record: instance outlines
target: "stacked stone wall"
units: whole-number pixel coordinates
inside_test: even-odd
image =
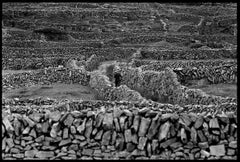
[[[6,160],[24,160],[41,159],[50,160],[89,159],[136,159],[165,159],[178,160],[217,159],[237,159],[237,119],[236,112],[209,113],[205,112],[201,113],[167,113],[163,110],[158,108],[148,107],[139,104],[127,104],[123,102],[120,104],[105,103],[105,106],[85,102],[81,103],[72,102],[61,106],[57,106],[53,109],[47,108],[32,109],[31,112],[16,108],[14,112],[14,107],[2,109],[2,158]]]

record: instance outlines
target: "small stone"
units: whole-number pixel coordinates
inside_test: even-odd
[[[158,126],[159,128],[160,123],[159,119],[152,119],[151,125],[150,125],[147,136],[149,140],[150,139],[151,140],[155,135],[158,131]]]
[[[150,111],[151,110],[147,107],[143,107],[145,108],[140,109],[138,113],[140,116],[146,116],[144,115]]]
[[[76,128],[79,126],[82,120],[78,118],[76,119],[74,119],[73,124]]]
[[[177,139],[175,138],[170,138],[172,139],[168,139],[167,141],[160,143],[160,147],[165,148],[166,148],[177,141]]]
[[[134,118],[132,128],[135,132],[138,132],[139,125],[140,121],[140,117],[137,115],[135,115]]]
[[[179,148],[180,146],[181,148],[183,144],[180,142],[175,142],[170,145],[170,146],[173,150]]]
[[[125,122],[127,118],[127,116],[121,116],[120,118],[120,122],[119,120],[121,130],[123,131],[124,129]]]
[[[61,113],[58,111],[53,111],[55,112],[51,112],[49,116],[49,118],[53,120],[54,122],[58,122],[59,121],[61,117]]]
[[[5,126],[6,131],[10,133],[13,133],[15,131],[13,127],[7,117],[4,117],[3,122],[3,123]]]
[[[52,151],[39,151],[36,153],[36,157],[43,159],[54,157],[54,152]]]
[[[110,140],[111,136],[111,131],[108,131],[103,134],[103,135],[101,144],[104,145],[109,145]]]
[[[189,118],[187,114],[184,114],[180,116],[179,122],[182,123],[182,124],[187,126],[188,127],[192,122],[190,118]]]
[[[197,130],[198,137],[199,137],[201,142],[206,142],[207,140],[202,131],[201,130]]]
[[[103,128],[106,130],[112,129],[113,125],[113,114],[111,113],[106,113],[103,120]]]
[[[143,137],[145,136],[149,127],[151,120],[147,118],[142,117],[141,120],[139,129],[138,134],[138,136]]]
[[[208,142],[202,142],[198,143],[199,148],[204,149],[205,149],[209,148],[209,146]]]
[[[147,146],[147,151],[149,158],[152,154],[152,152],[151,145],[148,141]]]
[[[67,139],[68,137],[68,131],[69,131],[67,127],[66,126],[63,130],[63,139]]]
[[[67,145],[71,143],[71,139],[64,139],[66,140],[62,140],[59,144],[59,148],[61,146],[63,146]]]
[[[95,112],[93,111],[88,111],[87,114],[88,119],[89,118],[94,116],[95,114]]]
[[[10,151],[10,153],[15,154],[21,153],[20,152],[20,150],[16,148],[11,148]]]
[[[35,129],[34,128],[30,131],[29,135],[33,137],[34,138],[36,138],[37,137]]]
[[[91,149],[83,149],[82,153],[81,151],[82,155],[92,156],[93,152],[93,150]]]
[[[36,123],[29,118],[28,116],[24,115],[23,117],[23,121],[27,123],[29,123],[27,124],[31,127],[34,127]]]
[[[96,135],[94,139],[97,140],[101,140],[102,139],[103,131],[104,130],[100,130]]]
[[[139,143],[137,147],[139,150],[144,150],[144,148],[146,144],[147,138],[145,137],[140,137],[139,139]]]
[[[23,130],[22,134],[26,135],[27,133],[28,135],[31,128],[30,127],[27,127]]]
[[[199,119],[198,117],[194,125],[195,128],[198,129],[201,127],[204,121],[204,120],[200,115]]]
[[[33,137],[29,136],[25,137],[22,137],[22,140],[28,141],[32,141],[33,139]]]
[[[118,107],[114,107],[113,112],[113,114],[114,118],[118,118],[122,115],[123,111],[119,108]]]
[[[136,145],[131,143],[127,143],[126,148],[126,149],[128,152],[132,152],[136,147]]]
[[[29,150],[24,152],[26,153],[25,154],[24,153],[25,157],[33,158],[37,153],[37,151],[35,150]]]
[[[124,138],[122,134],[118,134],[118,135],[115,146],[117,147],[115,148],[119,151],[122,151],[124,148]]]
[[[83,134],[84,130],[85,130],[85,126],[87,118],[84,118],[84,120],[82,124],[77,127],[77,131],[81,134]]]
[[[176,157],[183,156],[184,156],[183,152],[179,151],[178,150],[175,154]]]
[[[86,123],[85,128],[85,133],[84,134],[87,139],[90,139],[90,136],[92,132],[93,127],[92,129],[92,124],[93,122],[91,118],[90,117]]]
[[[60,131],[60,127],[61,127],[59,123],[54,123],[52,126],[52,128],[50,132],[50,136],[54,138],[57,137],[57,133]]]
[[[210,120],[209,125],[210,128],[218,128],[216,129],[221,128],[219,126],[218,119],[216,118],[214,118]]]
[[[42,126],[42,132],[44,133],[48,133],[48,129],[50,128],[49,122],[47,121],[43,123]]]
[[[116,131],[113,131],[111,141],[111,145],[115,145],[117,135]]]
[[[12,157],[19,159],[23,159],[24,158],[24,154],[12,154]]]
[[[86,138],[84,136],[80,135],[75,135],[75,138],[81,141],[84,141]]]
[[[125,141],[127,143],[131,142],[131,138],[132,140],[131,135],[131,131],[132,130],[128,129],[124,131]]]
[[[103,113],[99,113],[97,116],[95,121],[96,121],[94,126],[97,128],[99,128],[100,127],[102,123],[104,118],[104,114]]]
[[[64,125],[70,127],[72,124],[74,119],[72,115],[70,114],[69,113],[64,121]]]
[[[213,145],[211,146],[210,147],[210,154],[216,156],[224,156],[226,151],[225,152],[225,148],[224,145]]]
[[[76,130],[75,126],[71,126],[70,129],[71,134],[76,134]]]
[[[6,142],[9,147],[10,148],[14,147],[14,143],[12,138],[6,138]]]
[[[217,117],[220,121],[226,124],[229,124],[229,119],[225,113],[221,113],[223,114],[218,114]]]
[[[29,118],[38,123],[39,123],[41,119],[43,116],[42,114],[38,113],[33,113],[29,115]]]
[[[232,141],[229,143],[229,147],[232,148],[236,149],[237,147],[237,141]]]
[[[115,125],[115,129],[118,133],[119,132],[121,131],[119,123],[117,118],[114,118],[113,120]]]
[[[20,136],[21,129],[22,125],[20,121],[16,118],[15,118],[13,122],[14,130],[15,130],[15,134],[18,136]],[[1,129],[5,131],[5,129],[3,125],[2,125],[4,129]]]
[[[193,143],[197,143],[197,132],[195,128],[193,127],[191,127],[191,132],[190,137],[191,135],[191,140]]]
[[[35,130],[37,131],[35,132],[42,133],[42,124],[41,123],[37,123],[36,126]]]
[[[84,141],[80,143],[79,147],[82,148],[87,145],[87,141]]]
[[[201,150],[200,152],[203,157],[207,157],[207,159],[210,155],[210,153],[204,150]]]
[[[169,121],[165,122],[162,126],[161,124],[159,131],[158,140],[160,141],[166,138],[169,131],[170,125]]]
[[[158,140],[154,139],[152,141],[152,148],[154,155],[156,153],[156,149],[157,149],[159,145]]]
[[[187,143],[187,137],[186,132],[184,128],[181,128],[180,135],[181,133],[181,140],[184,144]]]
[[[227,151],[227,155],[232,156],[234,156],[236,151],[234,149],[228,148]]]
[[[43,141],[44,141],[44,135],[43,135],[39,136],[39,137],[34,140],[39,143]]]
[[[98,150],[94,150],[93,155],[95,157],[103,157],[102,152],[99,148]]]

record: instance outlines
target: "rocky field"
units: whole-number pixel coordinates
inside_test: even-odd
[[[86,160],[117,159],[200,160],[222,159],[229,160],[237,160],[237,9],[237,3],[60,3],[3,3],[2,12],[2,160],[31,160],[35,159],[54,160],[66,160],[79,159]],[[116,73],[120,76],[118,80]]]

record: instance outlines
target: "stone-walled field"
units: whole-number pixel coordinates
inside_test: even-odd
[[[3,96],[13,90],[26,89],[32,86],[50,86],[55,84],[66,85],[80,85],[95,92],[94,98],[88,99],[87,94],[91,96],[90,92],[82,88],[84,99],[68,98],[61,99],[51,98],[46,95],[36,98],[32,96],[24,97],[23,90],[18,97],[2,97],[2,160],[9,160],[146,160],[150,159],[159,160],[237,160],[238,153],[237,140],[237,98],[233,97],[209,94],[201,89],[190,88],[198,85],[237,85],[237,5],[233,3],[126,3],[75,3],[3,3],[2,20],[2,92]],[[66,93],[70,93],[66,87],[61,88],[66,89]]]

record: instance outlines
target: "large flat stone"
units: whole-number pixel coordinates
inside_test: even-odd
[[[103,123],[103,127],[105,130],[109,130],[112,129],[113,125],[113,114],[111,113],[106,113],[104,116]]]
[[[213,145],[211,146],[210,147],[210,154],[214,156],[224,156],[226,152],[225,150],[225,146],[223,145]]]
[[[142,117],[141,120],[140,126],[139,127],[138,136],[143,137],[145,136],[149,127],[151,120],[147,118]]]

